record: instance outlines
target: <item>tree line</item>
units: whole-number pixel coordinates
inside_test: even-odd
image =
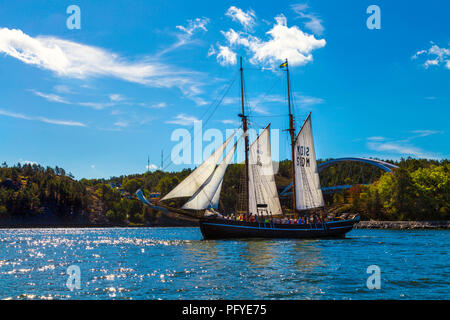
[[[4,163],[0,169],[0,218],[42,214],[43,209],[50,210],[59,217],[87,216],[92,221],[108,221],[114,224],[142,224],[156,221],[161,214],[144,206],[134,195],[137,189],[142,188],[146,195],[156,191],[162,195],[166,194],[191,173],[190,169],[174,172],[157,171],[105,179],[87,179],[75,180],[72,175],[59,167],[51,168],[33,164],[17,165],[9,167]],[[353,212],[361,214],[363,219],[389,220],[448,220],[450,216],[450,164],[448,160],[433,160],[408,158],[397,161],[388,161],[400,167],[391,173],[385,173],[365,164],[352,164],[346,163],[328,168],[321,173],[321,186],[348,184],[354,185],[350,189],[337,193],[325,195],[326,206],[333,212]],[[242,190],[244,164],[230,164],[224,177],[219,206],[220,211],[226,213],[236,212],[239,207],[239,194]],[[292,181],[290,160],[285,160],[278,163],[278,171],[275,178],[280,192]],[[180,207],[185,199],[173,199],[167,204]],[[290,199],[281,199],[282,206],[290,208]]]

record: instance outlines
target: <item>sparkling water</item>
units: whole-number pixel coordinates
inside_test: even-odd
[[[450,230],[423,230],[405,231],[383,230],[354,230],[347,234],[347,239],[329,240],[203,240],[199,228],[107,228],[99,229],[0,229],[0,298],[5,299],[448,299],[450,291]],[[380,289],[369,289],[368,279],[373,275],[367,267],[375,265],[379,268]],[[79,273],[71,273],[78,269]]]

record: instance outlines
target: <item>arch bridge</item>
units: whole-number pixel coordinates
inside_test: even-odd
[[[357,184],[363,184],[367,185],[372,183],[384,172],[391,172],[399,166],[380,160],[367,158],[349,157],[333,159],[318,164],[318,170],[321,181],[322,191],[324,194],[328,194],[342,191],[348,189]],[[281,197],[286,197],[292,195],[292,182],[280,194]]]

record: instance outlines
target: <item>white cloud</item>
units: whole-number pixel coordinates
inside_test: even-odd
[[[207,31],[206,25],[209,23],[209,19],[204,17],[202,18],[197,18],[193,20],[188,20],[188,26],[186,27],[179,25],[175,27],[180,30],[189,35],[193,35],[196,30],[199,29],[204,30],[202,31]]]
[[[199,73],[180,69],[163,64],[153,58],[147,57],[143,59],[128,60],[112,52],[98,47],[86,45],[50,36],[44,36],[32,37],[17,29],[0,28],[0,52],[26,63],[53,72],[56,76],[83,79],[94,77],[111,77],[152,87],[179,88],[185,96],[197,102],[203,102],[196,97],[200,92]],[[192,28],[205,28],[201,25]],[[186,28],[185,32],[189,32],[190,28]]]
[[[65,76],[82,79],[95,76],[113,76],[128,81],[142,83],[146,83],[153,80],[150,78],[156,75],[157,70],[164,67],[158,65],[144,62],[128,62],[117,55],[100,48],[81,44],[74,42],[53,37],[44,37],[42,36],[34,38],[16,29],[0,28],[0,51],[17,59],[25,63],[34,65],[54,72],[60,76]]]
[[[251,30],[255,24],[255,20],[256,16],[253,10],[249,9],[246,13],[241,9],[234,6],[232,6],[226,11],[226,16],[228,16],[234,21],[238,22],[247,30]]]
[[[304,24],[307,29],[311,30],[314,34],[318,35],[322,35],[324,30],[324,28],[322,24],[322,20],[312,13],[306,13],[306,9],[309,7],[305,4],[295,4],[291,5],[292,10],[298,14],[302,19],[306,19],[307,20]]]
[[[257,99],[258,103],[262,102],[273,103],[282,103],[287,102],[286,98],[280,95],[272,94],[262,94],[257,97]]]
[[[411,139],[420,137],[424,137],[437,134],[441,134],[443,133],[442,131],[434,130],[415,130],[411,132],[415,134],[418,135],[410,138]]]
[[[77,104],[81,106],[90,107],[99,110],[109,107],[113,106],[116,104],[112,102],[79,102],[75,104]]]
[[[146,167],[146,169],[150,170],[154,170],[158,169],[158,166],[155,164],[152,164],[144,166]]]
[[[384,137],[380,136],[371,136],[373,137],[368,137],[367,140],[372,141],[384,141],[385,139]]]
[[[209,19],[205,17],[201,18],[197,18],[192,20],[187,20],[188,24],[186,27],[181,25],[175,27],[182,32],[175,34],[177,40],[174,44],[158,53],[158,56],[161,56],[180,47],[188,44],[193,42],[192,38],[197,31],[201,30],[205,32],[207,31],[206,25],[209,23]]]
[[[430,157],[426,153],[419,148],[409,145],[396,142],[368,142],[367,144],[368,148],[380,152],[387,152],[397,154],[404,156],[426,157]]]
[[[196,117],[183,114],[179,114],[172,120],[166,121],[166,123],[172,124],[176,124],[186,126],[192,125],[195,122],[200,120],[196,118]]]
[[[230,45],[234,46],[238,45],[242,45],[246,47],[250,47],[250,41],[246,37],[246,35],[250,37],[248,34],[240,32],[240,33],[237,32],[231,28],[230,27],[229,31],[223,32],[225,31],[221,31],[221,32],[227,40]],[[252,39],[257,40],[256,38],[250,38]]]
[[[119,94],[113,94],[109,95],[109,101],[105,102],[78,102],[70,101],[58,95],[50,93],[45,93],[35,90],[29,90],[36,95],[45,99],[51,102],[55,102],[67,104],[78,105],[95,109],[100,110],[105,108],[114,106],[121,103],[125,103],[129,104],[131,103],[124,102],[127,98]]]
[[[437,59],[430,59],[426,61],[425,61],[424,65],[426,69],[427,68],[430,66],[437,66],[439,64],[439,60]]]
[[[442,131],[432,130],[415,130],[410,132],[414,134],[404,139],[388,139],[384,137],[379,136],[367,137],[367,147],[372,150],[380,152],[387,152],[392,154],[396,154],[402,156],[410,156],[422,158],[439,158],[435,154],[425,151],[418,147],[412,144],[412,140],[419,138],[442,133]]]
[[[118,102],[126,100],[126,99],[123,95],[117,94],[110,94],[109,96],[110,100],[114,102]]]
[[[239,97],[225,97],[222,101],[222,105],[228,105],[235,104],[239,103],[240,99]]]
[[[66,104],[76,104],[81,106],[90,107],[96,109],[103,109],[107,107],[113,106],[116,104],[112,102],[71,102],[65,99],[58,95],[50,93],[43,93],[39,91],[35,90],[29,90],[32,92],[36,95],[45,99],[51,102],[56,102]]]
[[[324,47],[327,42],[323,39],[318,40],[312,35],[306,34],[296,26],[288,27],[287,24],[287,20],[284,15],[280,15],[275,18],[276,22],[272,29],[266,33],[272,38],[267,41],[252,41],[250,44],[250,50],[252,50],[254,54],[252,58],[254,63],[260,63],[272,65],[283,61],[287,58],[291,65],[304,65],[313,60],[312,51],[316,49]]]
[[[71,89],[68,86],[64,85],[56,85],[55,87],[54,85],[54,90],[59,93],[62,93],[69,94],[73,93]]]
[[[217,55],[215,54],[217,53],[213,45],[211,45],[208,51],[207,56],[208,57],[213,55]]]
[[[49,94],[43,93],[39,91],[33,90],[29,90],[32,92],[36,95],[41,97],[51,102],[56,102],[60,103],[69,104],[71,103],[69,102],[60,96],[55,94]]]
[[[217,60],[222,66],[229,65],[235,65],[237,62],[237,57],[236,53],[232,51],[229,47],[219,45],[219,52],[217,55]]]
[[[275,19],[276,22],[270,30],[266,32],[268,39],[264,40],[257,37],[246,32],[237,32],[232,29],[226,32],[222,31],[222,33],[226,39],[230,47],[222,46],[226,52],[232,52],[228,61],[233,62],[236,55],[231,48],[239,46],[243,46],[251,55],[250,63],[269,67],[273,68],[283,61],[287,58],[291,66],[299,65],[301,66],[313,61],[312,51],[324,47],[326,43],[325,39],[316,39],[314,35],[305,33],[296,26],[288,27],[285,15],[278,15]],[[225,65],[223,59],[218,59],[220,64]],[[218,57],[224,55],[219,52]]]
[[[70,126],[77,126],[84,127],[87,126],[83,123],[74,121],[66,120],[51,119],[44,117],[38,116],[34,117],[25,115],[23,114],[11,112],[6,110],[0,109],[0,115],[16,118],[26,120],[34,121],[38,121],[46,123],[59,125]]]
[[[295,97],[298,104],[303,107],[308,107],[310,106],[324,103],[324,100],[321,98],[314,97],[301,95]]]
[[[261,94],[255,99],[256,103],[251,103],[257,105],[274,103],[279,104],[287,104],[287,98],[283,96],[274,94]],[[310,107],[317,104],[321,104],[325,101],[323,99],[315,97],[296,94],[294,92],[294,101],[298,107]]]
[[[158,109],[166,108],[168,106],[166,102],[160,102],[158,103],[149,104],[147,103],[139,103],[136,105],[143,107],[149,108]]]
[[[271,115],[267,108],[272,109],[275,104],[277,108],[278,107],[283,105],[287,105],[287,98],[281,95],[273,94],[260,94],[253,99],[250,99],[249,104],[250,110],[256,113],[263,115]],[[324,102],[324,100],[320,98],[302,95],[294,94],[295,100],[296,105],[300,107],[309,107],[316,104],[320,104]],[[226,97],[222,102],[223,105],[240,104],[240,97]]]
[[[167,104],[165,102],[162,102],[154,104],[150,107],[155,108],[163,108],[167,107]]]
[[[250,106],[251,111],[255,112],[259,114],[266,115],[270,115],[270,114],[265,108],[264,109],[261,105],[258,104]]]
[[[445,68],[450,69],[450,48],[442,48],[438,46],[431,42],[432,46],[426,50],[421,50],[415,53],[412,57],[413,60],[415,60],[422,56],[427,58],[423,64],[423,65],[427,70],[431,66],[436,66],[443,65]]]
[[[241,124],[236,120],[226,119],[223,120],[221,120],[219,121],[223,124],[229,125],[233,125],[237,126]]]
[[[127,127],[129,124],[128,122],[124,121],[118,121],[114,123],[114,126],[118,127],[123,128]]]

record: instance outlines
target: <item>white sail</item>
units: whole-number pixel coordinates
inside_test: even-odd
[[[314,144],[312,132],[311,118],[309,114],[297,136],[295,143],[295,178],[296,204],[297,210],[301,210],[315,208],[324,206],[324,203],[316,161]]]
[[[282,210],[280,204],[274,177],[271,154],[270,133],[270,127],[268,126],[257,138],[249,148],[249,178],[248,182],[249,196],[249,212],[253,214],[264,215],[277,215],[282,214]],[[266,207],[260,207],[258,211],[258,205],[268,206]]]
[[[211,201],[211,205],[210,207],[214,209],[218,209],[218,205],[219,203],[221,190],[223,182],[223,180],[222,180],[219,185]]]
[[[221,162],[214,171],[209,178],[201,188],[190,198],[188,202],[184,204],[183,209],[187,209],[200,210],[208,208],[217,208],[218,206],[219,199],[222,183],[226,169],[228,165],[231,161],[235,152],[237,143],[232,148]]]
[[[174,198],[185,197],[189,197],[193,195],[197,191],[198,191],[215,170],[217,163],[222,156],[227,146],[235,134],[234,132],[213,154],[198,167],[187,177],[172,190],[168,194],[164,196],[161,200],[165,200]]]

